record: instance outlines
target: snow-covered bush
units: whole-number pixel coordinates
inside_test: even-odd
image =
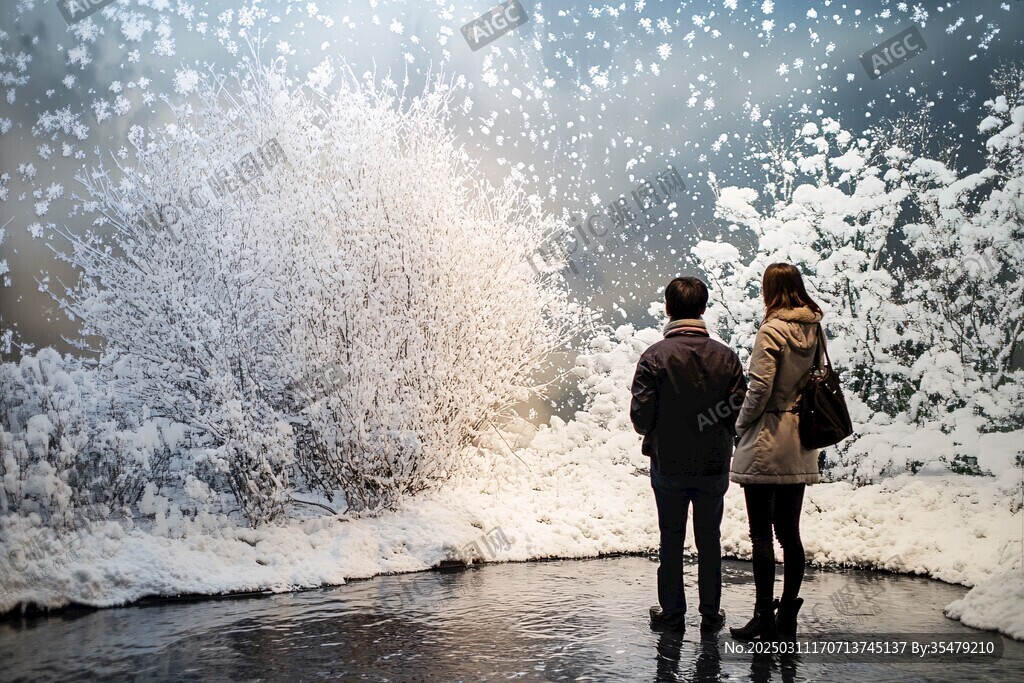
[[[763,188],[719,187],[712,176],[718,215],[730,232],[741,227],[753,235],[755,248],[748,254],[723,239],[699,242],[691,251],[718,293],[707,315],[733,347],[750,349],[762,311],[759,282],[765,267],[776,260],[794,263],[807,275],[809,288],[825,309],[832,358],[842,369],[846,387],[866,410],[863,421],[903,419],[918,424],[937,422],[949,431],[968,414],[983,417],[982,430],[1018,430],[1024,423],[1024,373],[1012,364],[1014,351],[1024,340],[1024,171],[1022,164],[1024,109],[1024,70],[1017,66],[998,72],[993,80],[1001,95],[986,104],[989,115],[980,127],[988,152],[986,168],[960,176],[955,155],[922,111],[854,135],[833,118],[805,124],[791,140],[771,141],[748,158],[765,172]],[[859,452],[849,441],[836,450],[839,466],[845,466],[844,455]],[[966,454],[948,459],[949,467],[970,470]]]
[[[103,364],[122,364],[140,379],[129,392],[152,415],[170,418],[212,438],[219,449],[219,464],[249,521],[256,524],[279,516],[292,488],[303,486],[329,497],[342,490],[351,510],[377,509],[450,475],[476,432],[537,390],[536,373],[570,339],[579,316],[568,303],[557,274],[537,275],[525,259],[555,227],[538,202],[509,181],[496,187],[488,183],[445,128],[448,91],[440,80],[421,96],[407,99],[390,87],[338,73],[326,62],[302,86],[275,69],[253,67],[228,82],[211,76],[200,81],[193,102],[177,109],[178,122],[149,137],[135,129],[136,163],[93,170],[81,178],[88,191],[81,208],[95,217],[94,230],[63,232],[72,246],[68,259],[85,273],[79,286],[57,295],[67,310],[103,341]]]
[[[138,500],[147,482],[162,482],[169,474],[171,455],[181,434],[164,420],[138,419],[118,401],[114,385],[103,383],[84,361],[61,356],[51,349],[44,349],[34,356],[24,356],[19,363],[0,364],[0,514],[37,515],[46,526],[69,527],[87,518],[105,518],[121,515]]]

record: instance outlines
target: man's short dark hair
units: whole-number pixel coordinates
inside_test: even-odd
[[[692,277],[680,277],[672,280],[665,289],[665,298],[667,313],[671,319],[697,318],[705,311],[709,297],[708,287],[700,279]]]

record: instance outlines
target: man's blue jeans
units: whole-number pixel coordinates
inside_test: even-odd
[[[683,576],[684,562],[684,546],[688,513],[691,502],[693,509],[695,542],[698,554],[698,577],[699,611],[702,616],[717,617],[720,608],[722,579],[720,529],[724,508],[724,496],[729,484],[728,474],[701,476],[663,474],[652,468],[651,476],[658,512],[660,535],[660,565],[658,571],[658,599],[666,618],[680,618],[686,611]]]

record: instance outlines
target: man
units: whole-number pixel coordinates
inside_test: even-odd
[[[651,460],[651,478],[658,512],[660,533],[660,565],[658,571],[658,597],[660,605],[651,608],[652,627],[682,630],[687,607],[683,587],[684,542],[689,505],[693,505],[695,543],[698,551],[698,585],[702,632],[713,633],[723,628],[726,614],[721,609],[721,559],[720,532],[730,460],[735,440],[735,421],[747,389],[739,357],[725,345],[710,338],[703,319],[709,297],[706,285],[694,277],[672,279],[665,291],[666,313],[670,319],[663,331],[664,339],[647,348],[638,362],[632,386],[631,420],[636,431],[644,437],[642,450]]]

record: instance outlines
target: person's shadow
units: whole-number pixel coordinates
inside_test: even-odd
[[[657,657],[656,682],[682,680],[700,682],[721,680],[721,659],[717,637],[703,637],[697,644],[696,657],[693,664],[693,669],[681,678],[679,673],[682,646],[685,641],[683,632],[661,632],[657,645]]]

